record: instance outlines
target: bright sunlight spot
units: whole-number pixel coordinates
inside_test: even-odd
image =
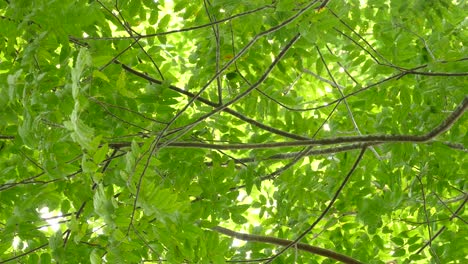
[[[238,239],[233,239],[232,246],[235,247],[240,247],[244,245],[245,243],[246,245],[246,242]]]
[[[45,231],[49,230],[49,228],[54,231],[56,231],[60,229],[59,219],[61,215],[61,213],[57,213],[59,214],[54,216],[54,213],[50,212],[48,207],[43,207],[37,211],[41,214],[40,217],[45,220],[48,224],[48,225],[41,227],[40,230]]]

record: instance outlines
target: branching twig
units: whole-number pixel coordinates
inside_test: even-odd
[[[432,236],[432,231],[431,229],[429,217],[427,209],[426,200],[426,195],[424,190],[424,186],[422,181],[420,175],[416,175],[416,177],[419,183],[421,188],[421,192],[423,201],[423,208],[426,222],[425,223],[427,227],[428,231],[428,235],[430,239]],[[429,246],[433,251],[431,241],[429,238]]]
[[[430,240],[426,242],[414,255],[418,255],[419,254],[439,236],[446,228],[446,226],[444,226],[438,230],[433,236],[428,239]],[[464,200],[450,218],[450,220],[451,220],[457,216],[464,207],[465,205],[468,201],[468,196],[466,196]]]
[[[288,138],[300,140],[301,139],[308,139],[308,137],[301,136],[266,125],[248,117],[228,107],[227,107],[222,110],[223,111],[230,114],[245,122],[269,132]],[[163,84],[163,82],[159,80],[155,79],[136,70],[126,65],[119,62],[120,61],[115,61],[115,63],[120,64],[124,70],[131,73],[136,76],[157,84]],[[195,98],[195,94],[178,87],[171,85],[170,84],[168,88],[179,93],[191,98]],[[211,101],[200,96],[196,100],[205,104],[213,107],[217,107],[218,105]]]
[[[173,138],[167,141],[160,145],[159,141],[162,137],[165,131],[169,128],[170,124],[176,120],[177,115],[175,116],[152,143],[150,149],[148,157],[141,173],[140,174],[137,185],[132,212],[130,219],[130,223],[128,227],[127,232],[128,233],[133,222],[134,216],[143,178],[149,165],[150,160],[157,149],[166,146],[177,139],[185,134],[188,130],[204,120],[209,117],[221,111],[246,96],[263,82],[276,65],[283,57],[285,54],[299,38],[300,34],[297,34],[283,49],[267,70],[261,77],[257,82],[248,89],[237,96],[233,99],[223,105],[216,108],[208,114],[204,115],[191,124],[186,127],[180,134]],[[178,112],[180,114],[186,110],[182,110]],[[197,96],[195,96],[191,101],[193,102]],[[188,103],[186,107],[189,105]]]
[[[297,245],[297,243],[309,233],[325,216],[331,208],[337,199],[339,195],[349,180],[351,176],[355,170],[362,159],[366,150],[365,146],[361,151],[354,164],[337,190],[334,195],[325,209],[317,219],[313,222],[309,228],[308,228],[302,233],[293,241],[292,241],[273,256],[265,263],[271,263],[271,262],[291,247]]]
[[[348,112],[348,114],[357,133],[362,136],[362,134],[360,130],[349,105],[346,98],[345,100],[344,98],[345,96],[342,90],[330,70],[318,46],[316,46],[316,49],[325,68],[328,74],[332,81],[335,85],[334,85],[339,92],[341,97],[343,98],[343,101]],[[375,149],[371,146],[369,147],[374,154],[377,158],[378,160],[382,160],[380,156]],[[329,48],[327,44],[326,46],[329,52],[333,55],[334,55],[330,48]],[[351,79],[356,82],[354,78]],[[347,75],[351,76],[350,74]]]
[[[140,38],[150,38],[178,33],[186,32],[204,28],[209,27],[223,23],[241,17],[261,11],[265,9],[273,8],[273,5],[266,5],[261,7],[241,13],[222,19],[209,23],[197,26],[190,27],[186,28],[171,30],[163,32],[160,32],[152,34],[143,35],[139,35]],[[133,37],[125,36],[120,37],[95,37],[77,38],[73,37],[74,40],[114,40],[129,39],[133,39]]]
[[[228,68],[242,56],[260,39],[265,36],[277,31],[293,22],[312,7],[318,0],[317,1],[313,1],[300,10],[295,14],[281,23],[266,30],[258,34],[254,37],[230,60],[196,93],[194,97],[190,99],[188,103],[180,110],[177,113],[169,122],[162,131],[160,136],[159,136],[154,140],[153,149],[150,154],[153,154],[159,143],[162,136],[178,118],[182,115],[209,86],[217,78]],[[194,126],[208,117],[218,112],[244,97],[263,82],[276,64],[280,61],[285,53],[299,38],[300,34],[298,32],[286,46],[271,65],[266,72],[260,79],[260,80],[251,87],[227,103],[219,107],[208,114],[203,116],[192,123]],[[183,135],[182,132],[179,137]]]
[[[217,72],[219,71],[220,63],[220,40],[219,25],[217,24],[213,24],[212,27],[213,33],[215,37],[216,45],[216,49],[215,56],[216,54],[215,61],[216,61],[215,70]],[[218,104],[222,106],[222,93],[221,76],[218,76],[216,79],[218,94]],[[204,0],[204,4],[205,10],[208,16],[211,23],[215,22],[217,20],[216,19],[215,15],[210,14],[208,7],[208,5],[212,5],[211,4],[208,0]]]

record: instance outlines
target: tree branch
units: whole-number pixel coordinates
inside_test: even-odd
[[[293,139],[299,140],[310,139],[307,137],[301,136],[266,125],[248,117],[228,107],[227,107],[222,110],[223,111],[230,114],[245,122],[269,132],[285,137]],[[123,69],[132,74],[139,77],[151,82],[162,85],[163,83],[162,81],[155,79],[128,66],[123,64],[119,61],[115,61],[116,64],[120,64]],[[179,93],[191,98],[195,98],[195,94],[178,87],[169,84],[168,88]],[[200,96],[195,99],[196,100],[212,107],[218,107],[217,104]]]
[[[363,136],[337,137],[318,139],[300,140],[288,142],[255,143],[222,144],[218,144],[195,142],[173,142],[165,145],[172,147],[193,148],[201,148],[223,150],[259,149],[277,148],[284,147],[299,147],[317,145],[330,145],[346,143],[369,143],[366,145],[370,146],[374,144],[403,142],[420,143],[426,142],[441,134],[450,128],[464,113],[468,107],[468,97],[467,95],[454,111],[439,125],[429,132],[423,135],[369,135]]]
[[[260,39],[265,36],[275,32],[288,25],[297,19],[311,8],[318,0],[315,0],[308,4],[293,15],[279,24],[261,32],[253,37],[239,52],[220,69],[216,73],[195,95],[194,97],[189,100],[187,104],[179,110],[162,130],[160,135],[153,141],[151,153],[152,155],[159,146],[158,146],[162,137],[170,127],[196,100],[209,86],[217,78],[227,69],[237,61],[241,57]],[[203,120],[219,112],[244,97],[261,84],[284,55],[300,37],[300,33],[297,33],[286,45],[266,71],[255,84],[245,91],[240,94],[230,101],[218,107],[209,113],[199,118],[191,124],[182,132],[176,137],[172,138],[170,142],[175,141],[184,134],[191,128],[199,123]],[[162,144],[166,145],[169,143],[164,143]]]
[[[268,236],[255,235],[237,232],[220,226],[217,226],[210,229],[217,232],[240,240],[252,242],[261,242],[275,245],[286,246],[292,242],[291,240],[284,239]],[[345,255],[326,249],[318,247],[303,243],[297,243],[297,249],[305,251],[314,254],[322,256],[339,261],[343,263],[350,264],[362,264],[362,262]]]
[[[21,254],[17,255],[7,259],[1,260],[0,263],[6,263],[23,257],[28,255],[29,254],[39,250],[48,246],[49,244],[50,243],[46,243],[39,246]]]
[[[273,9],[274,7],[271,5],[266,5],[261,7],[241,13],[225,18],[216,21],[201,25],[190,27],[179,29],[172,30],[151,34],[143,35],[139,35],[140,38],[149,38],[168,35],[176,33],[179,33],[191,31],[208,27],[215,25],[221,24],[228,21],[232,20],[236,18],[251,14],[269,8]],[[77,38],[73,37],[73,39],[80,40],[115,40],[130,39],[134,38],[130,36],[123,36],[121,37],[95,37]]]
[[[429,239],[414,255],[418,255],[419,254],[437,238],[446,228],[446,226],[444,226],[441,228],[431,237]],[[468,196],[466,196],[464,200],[450,218],[450,220],[451,220],[457,216],[464,207],[465,205],[468,201]]]
[[[367,147],[363,147],[360,153],[355,162],[336,192],[325,209],[317,219],[313,222],[309,228],[308,228],[302,233],[293,241],[292,241],[286,246],[268,260],[265,264],[270,263],[276,258],[286,251],[288,249],[298,244],[298,242],[308,234],[325,216],[331,208],[337,199],[339,195],[349,180],[351,176],[364,156]]]

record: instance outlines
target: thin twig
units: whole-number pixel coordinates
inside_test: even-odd
[[[215,59],[216,63],[215,68],[216,66],[215,71],[218,72],[220,68],[220,40],[219,25],[217,24],[213,24],[212,27],[213,33],[215,37],[216,44]],[[222,106],[222,93],[221,76],[217,76],[216,80],[218,92],[218,104]],[[215,22],[216,18],[214,14],[210,14],[208,7],[209,4],[211,7],[211,3],[207,0],[204,0],[204,4],[205,10],[208,16],[211,23]]]
[[[348,114],[354,127],[356,132],[360,135],[362,136],[362,134],[360,130],[349,105],[346,98],[345,100],[344,98],[344,94],[342,90],[336,80],[333,76],[318,46],[315,46],[317,51],[324,66],[328,74],[332,81],[335,85],[334,85],[339,92],[342,98],[346,108],[348,112]],[[371,146],[369,147],[374,154],[377,158],[378,160],[382,160],[380,156],[375,149]],[[330,54],[334,55],[330,48],[326,45],[327,48],[330,53]],[[355,81],[353,77],[352,79]]]
[[[228,68],[243,55],[261,38],[279,30],[290,24],[311,8],[317,1],[313,1],[300,10],[295,14],[281,23],[266,30],[258,34],[254,37],[230,60],[196,93],[194,97],[190,99],[188,103],[180,110],[177,113],[169,122],[162,131],[160,136],[157,137],[153,142],[153,149],[151,152],[153,155],[160,141],[162,136],[178,118],[182,115],[209,86],[217,78]],[[265,74],[262,76],[258,82],[244,92],[237,96],[229,102],[219,107],[208,114],[203,116],[191,124],[194,126],[210,116],[218,112],[244,97],[263,82],[274,67],[279,61],[290,47],[297,41],[301,34],[296,34],[293,38],[280,53],[273,63],[268,68]],[[183,135],[185,133],[181,133],[179,137]]]
[[[300,140],[301,139],[308,139],[308,137],[298,135],[272,127],[257,121],[242,114],[228,107],[222,110],[223,111],[232,115],[245,122],[269,132],[288,138]],[[120,64],[124,70],[144,79],[157,84],[162,84],[163,82],[159,80],[153,78],[130,67],[118,61],[114,63]],[[170,84],[168,88],[179,93],[191,98],[195,97],[195,94],[178,87],[171,85]],[[217,104],[205,98],[200,96],[196,100],[212,107],[217,107]]]
[[[430,237],[429,241],[428,241],[413,255],[417,255],[419,254],[433,241],[446,229],[446,226],[444,226],[438,230],[432,237]],[[468,201],[468,195],[467,195],[464,200],[450,218],[450,220],[451,220],[456,217],[464,207],[465,205]]]
[[[241,13],[222,19],[209,23],[201,25],[186,28],[171,30],[163,32],[159,32],[157,33],[144,35],[144,34],[139,35],[140,38],[150,38],[160,36],[170,35],[170,34],[186,32],[204,28],[230,21],[236,18],[242,17],[251,14],[261,11],[265,9],[269,9],[275,8],[271,5],[266,5],[261,7]],[[77,38],[73,37],[74,40],[116,40],[129,39],[133,39],[133,37],[123,36],[121,37],[95,37]]]
[[[361,151],[356,160],[354,164],[346,176],[333,197],[325,209],[317,219],[303,232],[293,241],[292,241],[273,256],[264,264],[271,263],[275,259],[282,254],[288,249],[293,246],[297,245],[297,243],[309,233],[325,216],[331,208],[337,199],[339,195],[343,189],[346,185],[350,178],[353,173],[362,159],[366,150],[365,146]]]

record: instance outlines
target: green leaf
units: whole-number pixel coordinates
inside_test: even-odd
[[[54,251],[56,250],[63,245],[63,241],[62,234],[59,230],[52,235],[50,236],[49,240],[49,244],[50,248]]]
[[[323,73],[324,67],[322,60],[320,58],[318,59],[317,60],[315,64],[316,69],[316,73],[317,75],[321,75]]]
[[[243,217],[242,215],[233,214],[231,215],[231,219],[232,219],[234,223],[239,224],[244,224],[248,222],[247,218]]]
[[[34,132],[33,127],[33,121],[31,115],[29,111],[25,110],[24,113],[24,119],[22,123],[18,128],[18,133],[23,141],[27,146],[35,146],[37,142],[35,142],[35,138],[33,132]]]
[[[404,108],[405,109],[409,109],[411,105],[411,99],[410,90],[407,88],[404,88],[400,89],[400,99]]]
[[[98,249],[93,249],[90,255],[90,260],[92,264],[101,264],[102,262],[101,254],[100,253]]]
[[[112,234],[112,239],[119,242],[123,242],[126,238],[125,234],[121,231],[119,229],[115,229],[113,233]]]
[[[79,119],[76,109],[72,112],[71,121],[65,121],[64,124],[66,128],[72,131],[72,139],[76,142],[82,147],[93,152],[95,148],[95,142],[93,142],[94,138],[94,129],[90,127],[85,124]]]
[[[462,148],[468,144],[466,117],[458,110],[466,96],[466,55],[466,15],[464,1],[328,1],[326,7],[318,9],[325,1],[266,0],[166,1],[0,1],[0,257],[2,261],[25,263],[141,263],[161,259],[169,263],[219,263],[266,258],[274,254],[275,244],[238,242],[231,232],[218,233],[215,226],[266,238],[261,241],[296,237],[331,205],[331,210],[314,227],[315,240],[303,242],[352,257],[364,263],[377,263],[394,259],[403,263],[465,263],[465,224],[458,219],[448,220],[462,205],[458,191],[466,189],[466,156]],[[427,226],[413,223],[427,221],[422,205],[424,189],[424,205],[433,221],[434,234],[443,224],[447,228],[434,241],[431,251],[415,255],[424,243]],[[294,251],[286,251],[276,260],[285,263],[326,263],[336,261]],[[419,140],[441,124],[448,124],[431,142]],[[363,158],[356,161],[362,141],[369,145]],[[312,151],[303,156],[297,154],[310,146]],[[71,231],[64,246],[65,230]],[[156,137],[161,144],[153,151]]]
[[[103,80],[107,82],[110,82],[109,78],[101,71],[95,70],[93,72],[93,77],[102,79]]]
[[[378,235],[375,235],[372,240],[378,247],[378,248],[382,250],[383,248],[384,250],[384,242],[382,238]]]
[[[291,0],[278,0],[276,4],[276,10],[279,11],[291,11],[292,7],[293,7],[295,2]]]
[[[8,75],[7,80],[9,88],[8,91],[9,102],[13,102],[17,97],[19,93],[17,92],[17,88],[19,81],[19,79],[22,74],[23,70],[21,69],[19,69],[13,74]]]
[[[156,10],[152,10],[150,14],[149,20],[148,21],[150,25],[153,25],[157,23],[158,19],[159,12]]]
[[[116,83],[116,87],[119,93],[127,97],[134,98],[135,96],[135,95],[132,91],[128,90],[127,85],[127,75],[125,71],[123,70],[121,71]]]
[[[42,253],[40,257],[40,264],[48,264],[52,263],[51,255],[48,253]]]
[[[394,253],[391,255],[395,257],[400,257],[405,255],[406,253],[405,249],[399,248],[401,249],[396,249]]]
[[[393,242],[397,245],[399,246],[403,246],[404,244],[404,240],[402,238],[398,237],[392,237],[391,240]]]
[[[76,59],[75,66],[72,70],[71,72],[72,88],[72,94],[74,99],[76,100],[80,92],[81,86],[80,79],[86,67],[90,66],[92,64],[91,59],[91,57],[89,53],[86,49],[82,48],[81,48]]]
[[[95,209],[95,212],[101,217],[102,217],[107,224],[112,224],[113,215],[114,211],[114,206],[112,202],[110,197],[105,193],[104,188],[100,183],[98,187],[95,192],[93,200],[93,204]]]
[[[158,31],[160,31],[166,29],[167,25],[168,25],[171,18],[172,17],[168,14],[166,14],[159,22],[157,28],[158,26]]]
[[[96,164],[100,164],[106,157],[108,150],[108,144],[103,144],[100,148],[99,147],[93,157],[94,163]]]

